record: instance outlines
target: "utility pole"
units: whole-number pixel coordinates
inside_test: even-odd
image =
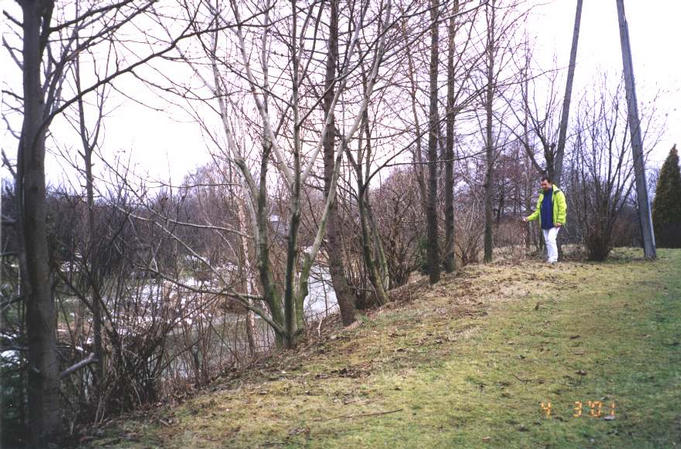
[[[577,0],[572,42],[571,47],[565,93],[563,101],[561,118],[557,148],[554,161],[554,177],[553,182],[560,186],[561,182],[565,146],[568,123],[572,89],[574,77],[580,28],[583,0]]]
[[[627,21],[626,20],[623,0],[616,0],[620,35],[625,84],[626,96],[628,107],[628,121],[631,135],[636,187],[640,221],[643,240],[644,254],[646,258],[652,260],[656,258],[656,248],[652,222],[651,210],[648,195],[640,129],[640,124],[637,106],[634,75]]]

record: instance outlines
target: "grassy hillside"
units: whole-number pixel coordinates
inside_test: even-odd
[[[681,448],[681,250],[661,250],[658,262],[640,261],[640,251],[617,250],[608,264],[565,262],[554,268],[538,262],[468,267],[456,277],[446,277],[434,287],[423,286],[400,301],[361,317],[360,326],[350,329],[330,328],[315,342],[271,359],[266,365],[239,378],[224,381],[177,407],[159,409],[140,417],[117,421],[83,447],[147,448],[152,447],[183,448],[456,448]],[[581,416],[575,417],[575,401],[582,401]],[[539,405],[551,402],[550,417]]]

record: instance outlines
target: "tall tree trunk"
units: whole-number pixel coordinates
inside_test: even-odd
[[[95,244],[96,238],[94,220],[94,200],[93,185],[92,162],[92,147],[88,144],[84,154],[86,175],[87,216],[88,224],[88,258],[90,285],[92,293],[93,331],[94,335],[94,354],[97,360],[95,370],[94,383],[97,394],[99,394],[100,383],[104,377],[104,354],[102,342],[102,323],[99,287],[99,271],[96,266],[95,255]]]
[[[372,150],[368,111],[364,110],[362,127],[367,140],[365,153],[358,160],[355,166],[358,188],[358,208],[360,221],[362,241],[362,251],[369,280],[373,287],[376,297],[376,302],[381,306],[389,301],[384,280],[381,256],[382,248],[376,225],[372,217],[370,202],[368,194],[368,185],[365,177],[368,177],[372,159],[371,154]],[[364,160],[365,166],[361,166]]]
[[[95,253],[95,244],[96,240],[94,218],[94,181],[92,171],[92,156],[101,123],[102,113],[101,108],[94,136],[94,141],[90,141],[90,137],[85,120],[85,113],[81,85],[80,62],[78,58],[75,62],[75,77],[76,87],[79,95],[78,100],[79,124],[81,141],[83,148],[83,158],[85,171],[87,214],[87,263],[88,281],[91,294],[93,321],[94,347],[94,353],[96,360],[93,382],[94,386],[95,396],[99,397],[101,393],[100,389],[102,380],[104,376],[104,354],[102,344],[102,323],[99,285],[100,279],[99,270],[96,266]]]
[[[625,14],[623,0],[616,0],[618,12],[618,17],[624,73],[626,94],[628,109],[628,120],[632,143],[632,147],[639,216],[643,240],[644,252],[645,257],[652,260],[656,258],[656,246],[652,223],[652,218],[649,200],[643,155],[642,142],[635,87],[635,83],[629,38],[628,27]]]
[[[265,131],[263,135],[263,142],[259,176],[258,191],[253,185],[245,189],[248,197],[249,190],[256,203],[254,230],[254,248],[256,265],[262,288],[262,296],[270,313],[272,320],[278,326],[272,326],[275,333],[275,344],[277,348],[283,347],[285,342],[284,319],[280,294],[275,285],[269,257],[269,226],[267,200],[268,196],[267,179],[268,166],[273,144]],[[224,97],[221,78],[217,66],[216,59],[211,59],[216,96],[220,107],[220,115],[228,143],[232,141],[232,133],[230,129],[226,102]],[[246,324],[247,334],[251,356],[256,353],[256,337],[255,314],[252,310],[248,310]],[[241,237],[242,249],[246,274],[246,290],[249,295],[253,292],[253,282],[248,252],[248,244],[245,238]],[[263,61],[267,61],[268,55],[266,51],[269,21],[269,14],[266,12],[261,55]],[[237,203],[240,227],[243,232],[246,228],[245,204],[239,201]],[[240,153],[236,151],[235,163],[245,178],[249,178],[246,164]],[[265,89],[262,102],[264,110],[268,111],[268,94]],[[216,35],[213,40],[212,55],[216,55],[218,38],[216,30]],[[263,76],[265,85],[268,85],[267,65],[265,62]],[[232,184],[232,172],[230,168],[229,177]],[[269,0],[265,6],[269,11]],[[248,297],[248,302],[252,305],[252,300]]]
[[[23,195],[21,208],[26,268],[26,323],[28,346],[28,405],[31,447],[47,447],[48,443],[56,441],[59,428],[59,370],[56,348],[56,317],[50,283],[46,218],[46,196],[44,162],[45,158],[45,128],[44,123],[46,114],[40,77],[42,53],[45,43],[41,35],[41,29],[49,29],[52,2],[42,1],[22,1],[23,19],[23,89],[24,111],[18,158],[21,162],[21,176],[17,178],[18,189]]]
[[[448,40],[449,47],[447,77],[447,106],[446,129],[445,168],[445,180],[444,184],[445,194],[445,233],[444,266],[446,272],[450,273],[455,270],[454,236],[454,200],[453,196],[454,184],[454,178],[453,171],[454,163],[453,158],[455,110],[454,99],[454,60],[456,28],[455,17],[459,9],[459,0],[454,0],[453,13],[449,21],[448,34],[449,42]]]
[[[523,154],[525,170],[524,173],[524,198],[525,202],[524,215],[527,215],[531,209],[532,185],[532,181],[530,178],[530,169],[533,165],[533,157],[531,154],[532,148],[528,145],[524,145],[525,151]],[[523,106],[525,110],[523,122],[523,141],[528,143],[529,129],[528,121],[529,115],[529,108],[526,101],[523,101]],[[534,235],[531,222],[525,222],[526,246],[526,250],[529,250],[531,244],[534,240]],[[525,92],[529,92],[529,66],[530,62],[529,57],[526,57],[525,67],[523,73],[523,87]]]
[[[248,241],[243,235],[239,237],[241,246],[242,259],[240,265],[240,269],[243,278],[245,275],[244,285],[247,295],[253,295],[253,285],[250,260],[249,255]],[[255,313],[250,309],[246,311],[246,329],[249,346],[249,352],[251,356],[255,355],[257,349],[256,340]],[[237,198],[237,211],[239,223],[239,230],[244,233],[247,232],[247,225],[244,205],[242,204],[241,199]],[[249,304],[253,304],[253,298],[247,298]]]
[[[531,197],[533,190],[531,187],[533,182],[529,179],[529,174],[526,173],[524,181],[524,193],[525,201],[524,203],[525,211],[531,211]],[[525,248],[529,251],[531,244],[534,241],[533,236],[531,222],[524,223],[525,237]]]
[[[382,282],[382,286],[386,290],[390,288],[390,279],[388,265],[383,245],[378,231],[378,227],[371,203],[367,196],[366,201],[366,214],[371,233],[372,241],[374,246],[374,250],[377,268],[377,272]],[[387,294],[385,300],[388,301]]]
[[[439,56],[438,27],[439,9],[438,0],[432,0],[431,5],[431,27],[430,72],[430,96],[429,119],[428,166],[429,170],[428,185],[427,214],[427,228],[428,248],[427,252],[429,279],[432,285],[440,280],[440,256],[438,236],[437,191],[437,157],[438,113],[438,88],[437,84],[438,76],[438,60]]]
[[[299,98],[299,62],[297,44],[297,16],[296,12],[297,2],[293,0],[291,4],[293,13],[292,20],[291,58],[293,77],[292,81],[293,115],[293,152],[294,176],[292,188],[292,194],[289,206],[290,219],[288,233],[284,303],[285,329],[286,329],[285,344],[288,349],[296,346],[297,325],[296,306],[297,301],[296,294],[296,277],[298,257],[297,239],[301,213],[300,207],[301,187],[301,148]]]
[[[424,172],[422,143],[421,134],[421,129],[417,107],[417,85],[415,77],[415,70],[413,58],[411,50],[410,40],[406,30],[406,20],[404,20],[402,27],[403,33],[406,43],[406,54],[408,66],[408,77],[410,84],[411,111],[414,119],[415,148],[413,152],[414,171],[415,173],[420,195],[422,211],[427,217],[427,191]]]
[[[263,152],[260,163],[260,169],[259,190],[257,196],[257,209],[256,213],[257,225],[255,231],[257,235],[256,246],[256,262],[262,287],[262,293],[273,321],[285,329],[285,319],[281,301],[281,295],[275,284],[269,256],[269,230],[267,198],[268,193],[267,184],[267,170],[273,145],[266,136],[263,146]],[[276,348],[285,347],[285,333],[274,329]],[[244,163],[240,159],[237,163]],[[242,172],[247,171],[242,168]]]
[[[493,119],[494,72],[494,46],[495,6],[493,1],[491,7],[487,5],[487,15],[491,14],[488,19],[486,52],[487,54],[487,81],[485,105],[486,119],[485,144],[486,162],[486,175],[484,189],[485,220],[484,239],[484,262],[488,263],[492,261],[493,243],[493,212],[492,208],[494,187],[494,164],[495,152],[492,129]]]
[[[364,186],[360,186],[358,194],[358,207],[359,211],[362,236],[362,242],[363,254],[368,276],[371,283],[374,288],[378,305],[382,305],[388,302],[388,297],[383,284],[380,274],[379,267],[377,267],[377,263],[374,259],[372,248],[372,239],[367,210],[368,210],[366,202],[367,198],[367,191]]]
[[[336,80],[336,66],[338,58],[338,0],[330,0],[329,36],[328,43],[328,54],[326,65],[325,94],[323,100],[324,113],[331,116],[327,123],[326,132],[323,144],[324,156],[324,189],[325,197],[329,195],[334,168],[335,141],[336,139],[334,113],[332,106],[335,91],[334,87]],[[342,256],[341,233],[342,228],[338,212],[337,201],[333,201],[329,213],[327,227],[327,247],[328,261],[331,278],[339,307],[343,324],[347,326],[355,321],[355,303],[353,295],[346,279]]]
[[[563,165],[565,144],[568,122],[572,88],[576,63],[576,58],[580,28],[582,7],[583,0],[577,0],[572,42],[565,93],[563,101],[561,119],[558,142],[555,156],[553,182],[559,186],[561,186],[562,169]]]

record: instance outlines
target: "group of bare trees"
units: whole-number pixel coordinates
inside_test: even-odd
[[[357,309],[388,303],[391,289],[405,284],[416,270],[428,274],[431,284],[463,264],[492,259],[494,247],[539,245],[539,237],[517,219],[534,201],[536,175],[544,171],[564,180],[576,222],[572,236],[583,236],[593,259],[607,256],[618,218],[631,200],[633,165],[619,90],[607,85],[594,86],[595,97],[582,97],[578,119],[568,119],[581,10],[579,0],[563,100],[558,100],[564,70],[533,66],[530,41],[522,34],[531,5],[513,0],[354,1],[292,2],[217,0],[63,2],[22,0],[7,16],[14,28],[2,41],[23,79],[22,86],[4,86],[4,120],[16,139],[16,158],[3,146],[3,162],[14,182],[2,186],[2,349],[14,354],[1,373],[13,385],[3,402],[14,407],[2,420],[19,430],[2,436],[4,444],[46,447],[87,424],[142,404],[158,402],[191,385],[199,386],[270,348],[295,348],[314,319],[323,319],[337,306],[343,325],[354,323]],[[191,116],[206,139],[187,151],[206,150],[213,162],[193,170],[179,185],[140,178],[123,159],[115,159],[105,141],[112,99],[134,101],[134,86],[147,86],[170,109]],[[44,164],[49,150],[69,167],[70,186],[49,187]],[[318,285],[330,286],[334,300],[315,316],[309,311]]]

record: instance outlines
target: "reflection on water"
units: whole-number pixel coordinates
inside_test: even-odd
[[[161,383],[194,381],[202,383],[231,366],[241,366],[248,361],[251,347],[248,336],[247,314],[214,310],[203,310],[189,315],[177,322],[166,335],[162,353],[148,356],[150,365],[159,356],[165,360],[164,367],[161,373]],[[149,326],[154,322],[158,323],[162,302],[169,301],[182,309],[187,301],[182,295],[170,294],[164,290],[164,283],[156,281],[137,283],[137,287],[125,292],[124,297],[136,298],[143,311],[138,313],[126,308],[113,316],[117,332],[122,338],[127,351],[134,352],[139,349],[134,346],[135,338],[148,333]],[[338,307],[328,268],[316,264],[311,270],[308,289],[309,293],[304,302],[304,313],[306,324],[320,320],[337,311]],[[274,332],[264,320],[256,315],[254,322],[252,339],[255,353],[264,353],[273,348],[275,340]],[[25,361],[22,353],[12,350],[0,352],[0,368],[11,369]],[[78,298],[64,298],[69,323],[60,323],[59,329],[60,339],[67,339]],[[92,336],[88,333],[84,348],[78,347],[80,359],[92,350]],[[105,297],[104,301],[108,303],[115,300]]]

